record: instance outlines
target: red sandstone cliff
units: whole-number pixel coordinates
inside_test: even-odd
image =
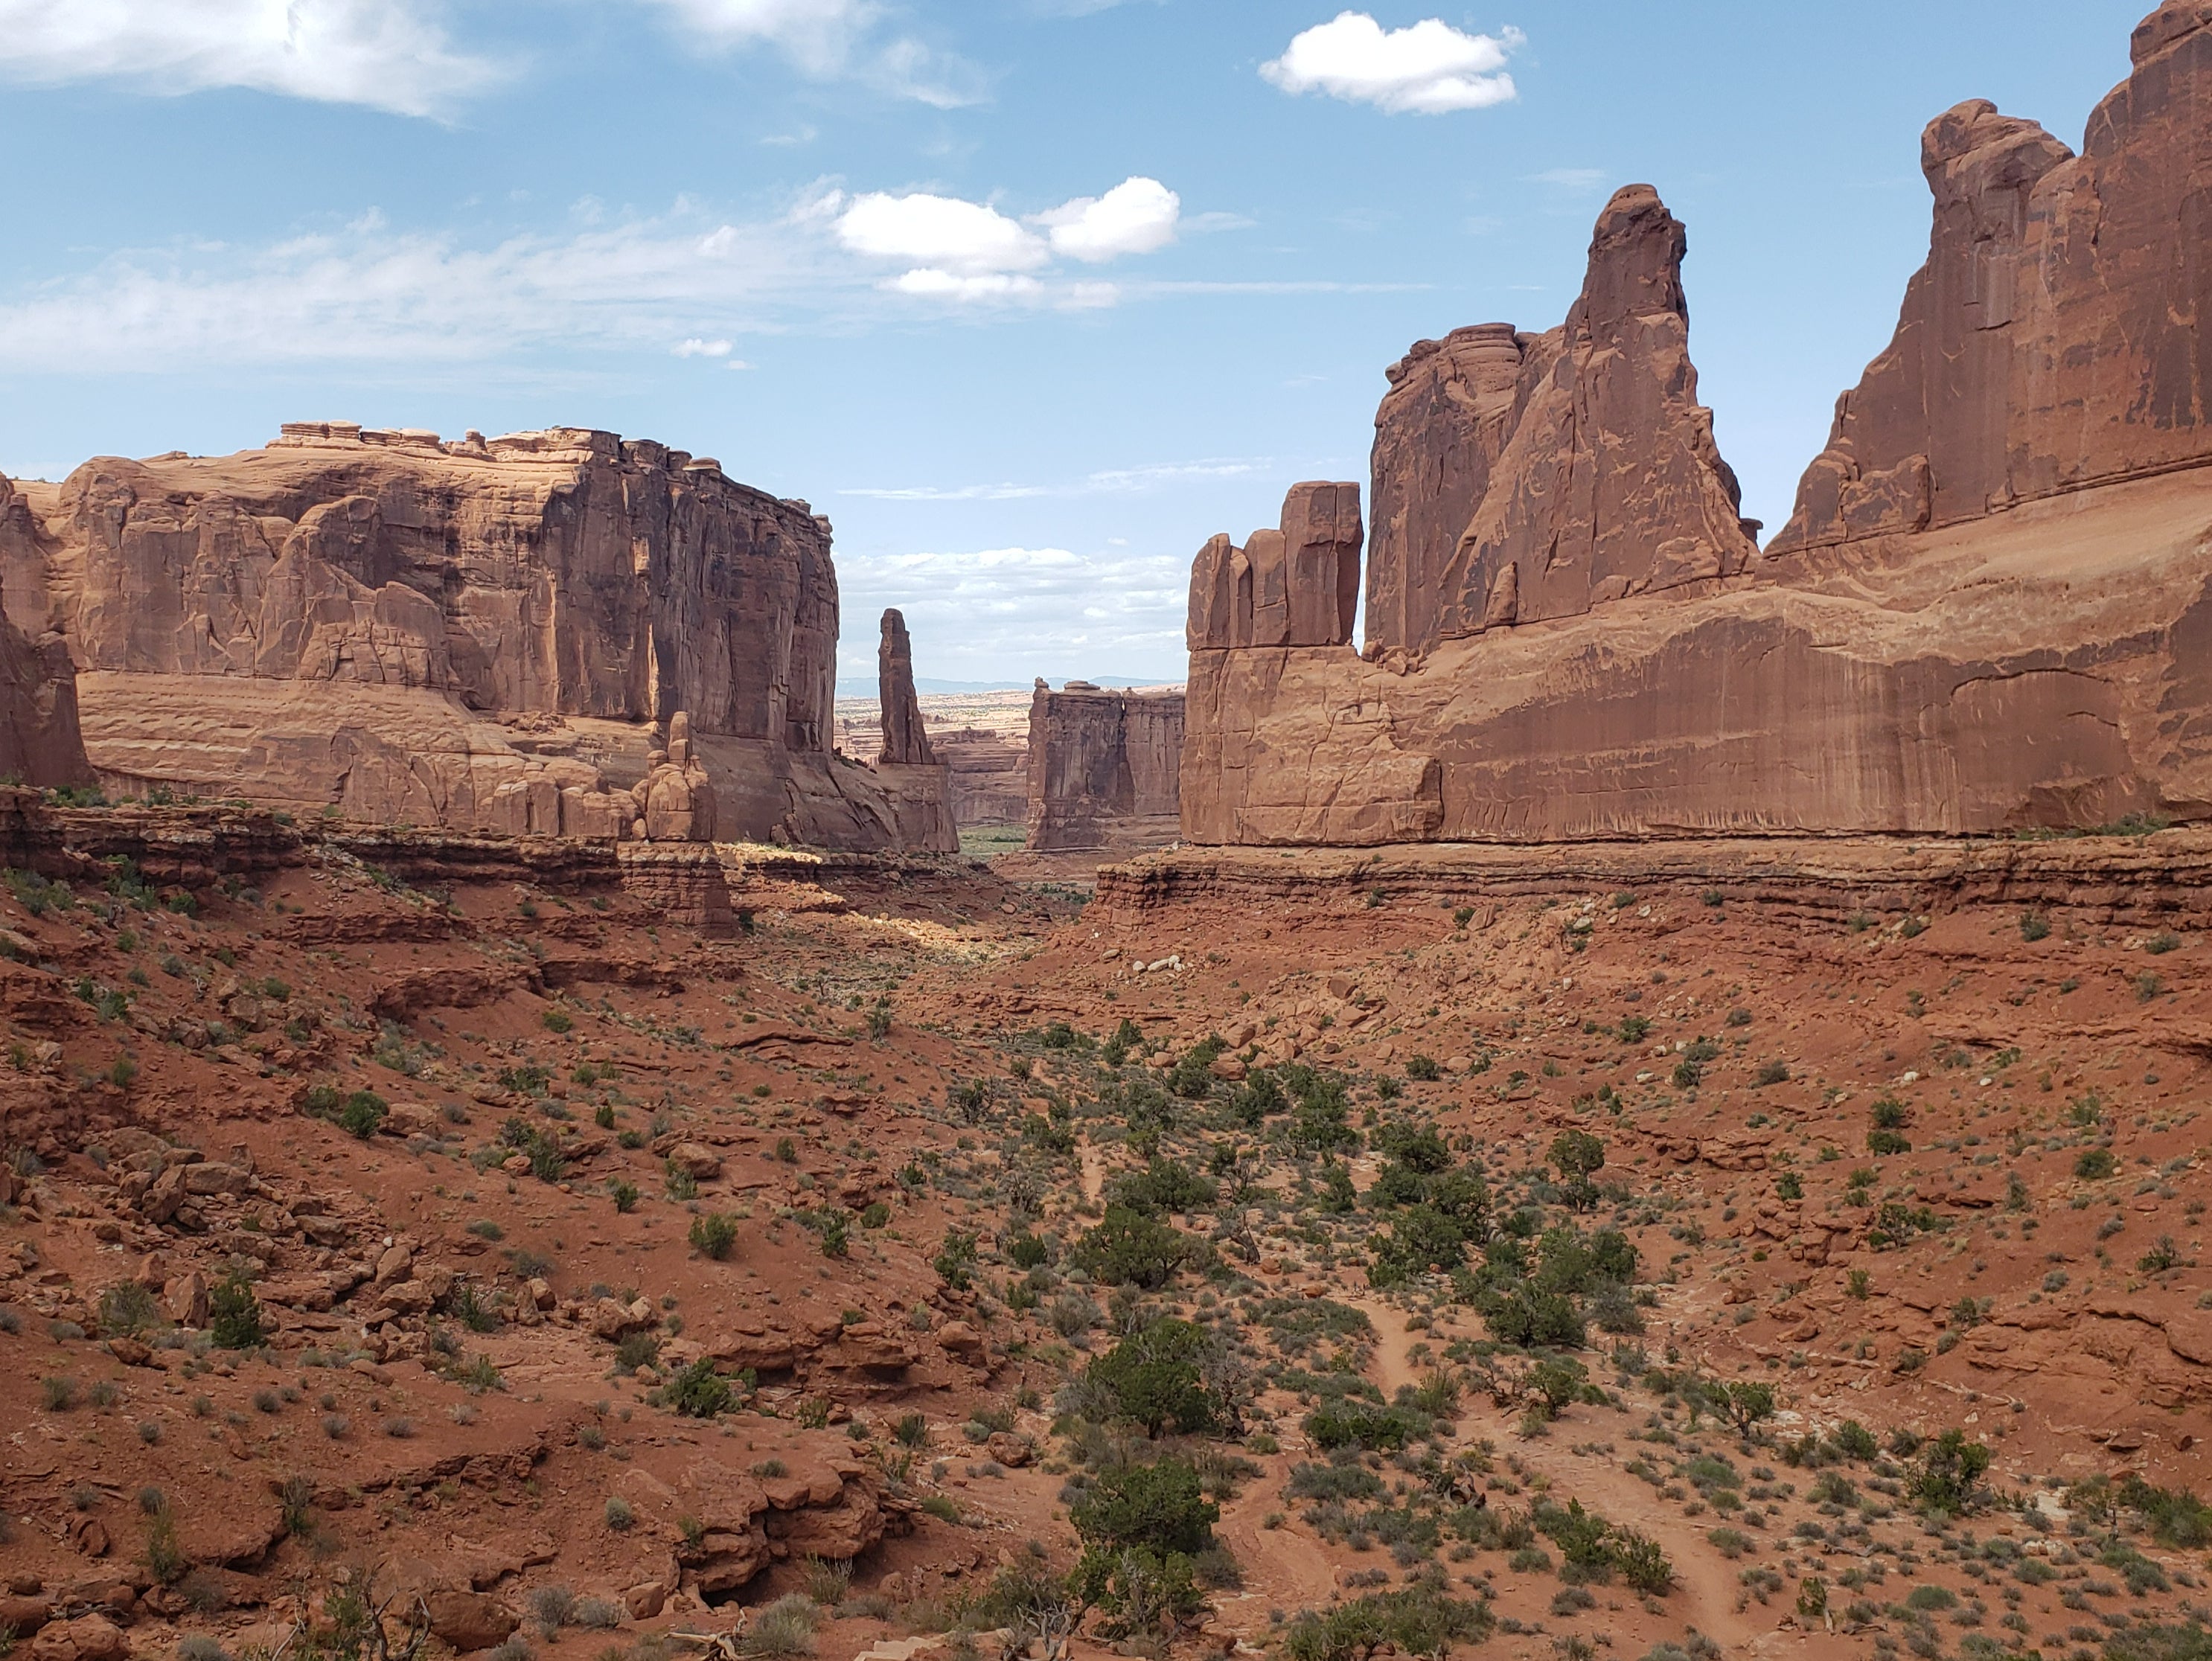
[[[1741,573],[1756,556],[1755,528],[1739,518],[1739,484],[1714,444],[1711,412],[1697,403],[1697,373],[1688,355],[1688,310],[1680,276],[1687,235],[1649,185],[1631,185],[1614,195],[1596,221],[1583,289],[1560,328],[1530,337],[1499,324],[1455,332],[1450,342],[1396,367],[1379,416],[1374,458],[1377,535],[1370,581],[1370,648],[1425,651],[1440,638],[1577,614],[1626,595]]]
[[[1929,124],[1922,141],[1922,166],[1936,200],[1929,260],[1909,284],[1894,340],[1838,404],[1830,444],[1803,477],[1793,517],[1768,552],[1792,553],[1958,523],[2064,491],[2205,463],[2212,447],[2212,261],[2206,258],[2212,174],[2212,8],[2203,0],[2172,0],[2134,31],[2131,76],[2096,108],[2080,156],[2032,122],[2002,116],[1985,100],[1963,102]]]
[[[29,628],[59,627],[81,671],[88,747],[101,775],[126,787],[156,784],[380,820],[544,833],[609,834],[628,821],[627,791],[647,773],[653,727],[687,712],[696,761],[714,782],[720,834],[865,848],[900,846],[895,816],[866,773],[834,764],[828,744],[839,607],[828,526],[803,503],[780,501],[726,478],[716,462],[606,433],[572,428],[442,444],[434,435],[302,422],[266,448],[224,458],[97,458],[34,500],[38,546],[2,550],[8,615]]]
[[[1908,294],[1897,341],[1841,404],[1835,439],[1808,474],[1796,518],[1765,560],[1755,556],[1687,356],[1680,229],[1648,191],[1623,191],[1600,219],[1585,288],[1563,330],[1536,337],[1465,330],[1401,366],[1378,421],[1370,662],[1328,640],[1267,645],[1237,631],[1237,550],[1217,537],[1194,565],[1182,834],[1191,842],[1371,843],[1434,839],[1559,840],[1713,832],[1967,832],[2106,823],[2130,812],[2212,815],[2212,445],[2202,337],[2212,110],[2212,0],[2173,0],[2136,31],[2133,76],[2099,107],[2078,160],[2031,125],[1963,105],[1931,127],[1925,150],[1937,208],[1930,262]],[[1466,500],[1467,524],[1448,551],[1439,539]]]
[[[24,784],[50,786],[91,783],[93,776],[81,737],[75,672],[64,641],[47,631],[29,632],[0,620],[0,775]],[[40,561],[40,530],[27,504],[8,478],[0,475],[0,596],[17,579],[18,571],[35,569]]]
[[[1029,739],[1029,852],[1036,853],[1098,850],[1125,853],[1171,842],[1177,834],[1179,779],[1185,719],[1184,697],[1176,692],[1112,692],[1078,681],[1054,693],[1040,679],[1033,697]]]

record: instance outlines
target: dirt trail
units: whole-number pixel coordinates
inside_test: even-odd
[[[1667,1543],[1677,1577],[1666,1603],[1685,1623],[1730,1648],[1767,1633],[1779,1612],[1759,1609],[1736,1613],[1737,1571],[1700,1540],[1686,1549],[1685,1519],[1647,1484],[1601,1458],[1577,1457],[1559,1444],[1559,1437],[1596,1431],[1611,1441],[1617,1426],[1581,1424],[1603,1409],[1571,1408],[1548,1438],[1520,1439],[1516,1415],[1497,1409],[1486,1397],[1471,1394],[1462,1399],[1459,1427],[1462,1445],[1485,1439],[1516,1452],[1526,1467],[1547,1478],[1554,1490],[1619,1523],[1625,1523]],[[1368,1315],[1377,1334],[1373,1371],[1386,1396],[1425,1377],[1408,1355],[1413,1342],[1401,1312],[1371,1294],[1345,1298]]]

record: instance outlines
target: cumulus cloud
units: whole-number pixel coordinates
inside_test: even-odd
[[[1014,549],[871,555],[839,553],[839,587],[854,615],[872,615],[881,608],[898,606],[928,656],[927,674],[957,678],[1003,675],[1009,663],[1042,670],[1078,663],[1097,672],[1161,673],[1164,678],[1180,678],[1188,577],[1188,556],[1080,554],[1062,549]]]
[[[685,339],[672,349],[674,355],[685,358],[696,357],[726,358],[733,349],[732,343],[726,340],[708,340],[695,336]]]
[[[1508,27],[1496,36],[1466,33],[1434,18],[1387,33],[1370,15],[1348,10],[1296,36],[1282,56],[1262,65],[1261,74],[1272,83],[1293,95],[1317,92],[1346,100],[1372,103],[1389,113],[1437,114],[1487,107],[1515,99],[1517,91],[1505,67],[1510,54],[1526,41],[1521,30]]]
[[[1049,250],[1042,239],[987,205],[928,193],[897,195],[872,193],[855,198],[837,220],[837,236],[846,248],[867,257],[915,262],[941,274],[969,276],[1035,270],[1048,262]]]
[[[1121,294],[1117,285],[1100,282],[1048,283],[1036,276],[1058,255],[1091,264],[1158,250],[1175,239],[1181,199],[1157,180],[1134,176],[1098,197],[1079,197],[1022,222],[985,203],[927,192],[867,194],[848,200],[834,192],[818,201],[812,211],[833,215],[841,246],[862,257],[909,264],[908,270],[881,284],[889,292],[957,303],[1045,303],[1076,309],[1114,305]]]
[[[937,107],[951,108],[977,102],[985,95],[984,76],[972,64],[911,36],[889,32],[890,9],[878,0],[641,0],[668,15],[681,39],[715,52],[765,44],[781,49],[802,72],[817,79],[854,77]]]
[[[115,78],[164,94],[236,87],[320,101],[361,105],[410,116],[433,116],[504,75],[501,65],[454,50],[431,6],[420,0],[0,0],[0,77],[37,85]]]
[[[1180,197],[1155,179],[1133,176],[1100,197],[1079,197],[1039,216],[1054,252],[1086,263],[1102,263],[1124,255],[1152,252],[1174,241],[1181,211]]]

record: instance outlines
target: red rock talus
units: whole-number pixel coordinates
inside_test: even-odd
[[[1176,835],[1186,700],[1180,693],[1106,691],[1085,682],[1072,682],[1054,693],[1040,679],[1034,693],[1029,737],[1029,852],[1133,851],[1172,841]]]
[[[127,787],[156,784],[380,820],[541,833],[612,834],[629,822],[628,791],[647,774],[653,729],[688,712],[695,762],[714,780],[720,834],[856,847],[899,846],[896,818],[870,773],[832,765],[829,742],[839,606],[827,524],[800,502],[781,501],[727,479],[716,462],[603,432],[572,428],[442,444],[434,435],[300,422],[266,448],[216,458],[95,459],[32,502],[42,540],[29,555],[0,547],[11,619],[65,633],[84,684],[88,743],[100,775]]]
[[[1804,475],[1792,519],[1768,551],[1790,553],[1957,523],[2063,491],[2203,463],[2212,457],[2212,267],[2203,252],[2212,231],[2212,8],[2201,0],[2172,0],[2134,31],[2131,75],[2093,113],[2080,156],[2032,122],[2002,116],[1986,101],[1963,102],[1930,124],[1923,137],[1922,166],[1936,199],[1929,258],[1909,285],[1893,342],[1839,403],[1829,446]]]
[[[2079,159],[2033,127],[1966,104],[1931,127],[1925,149],[1937,209],[1930,262],[1908,294],[1897,341],[1840,405],[1835,439],[1808,474],[1792,527],[1756,559],[1686,355],[1679,228],[1648,191],[1623,191],[1601,219],[1585,290],[1563,331],[1513,341],[1523,361],[1506,416],[1500,332],[1419,356],[1386,398],[1376,453],[1389,567],[1370,578],[1370,655],[1238,635],[1237,551],[1217,537],[1194,567],[1182,833],[1189,842],[1372,844],[1423,840],[1552,840],[1717,833],[1970,832],[2212,815],[2212,475],[2206,472],[2205,185],[2212,158],[2212,0],[2175,0],[2136,31],[2132,77],[2099,107]],[[1480,474],[1477,500],[1449,555],[1426,536]]]

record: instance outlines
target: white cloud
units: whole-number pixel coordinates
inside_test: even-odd
[[[1318,92],[1346,100],[1373,103],[1387,112],[1435,114],[1486,107],[1515,99],[1517,90],[1504,67],[1510,53],[1526,40],[1520,30],[1508,27],[1496,36],[1465,33],[1434,18],[1388,33],[1368,14],[1348,10],[1296,36],[1282,56],[1261,66],[1262,76],[1291,94]]]
[[[1141,176],[1130,178],[1100,197],[1079,197],[1038,217],[1048,228],[1053,251],[1085,263],[1102,263],[1126,254],[1152,253],[1174,241],[1181,210],[1180,197],[1157,180]]]
[[[1557,167],[1530,175],[1528,182],[1541,184],[1576,193],[1588,193],[1601,186],[1608,176],[1603,170],[1593,168]]]
[[[909,36],[884,34],[890,9],[878,0],[642,0],[669,15],[681,39],[717,52],[766,43],[782,51],[802,72],[817,79],[854,77],[899,95],[946,109],[979,102],[986,92],[983,76],[972,64]]]
[[[453,49],[431,4],[421,0],[0,0],[0,77],[40,85],[116,78],[163,94],[237,87],[320,101],[362,105],[410,116],[433,116],[506,73],[501,65]]]
[[[686,339],[673,349],[673,355],[684,358],[696,357],[726,358],[733,349],[731,341],[719,339],[711,341],[695,336]]]
[[[731,227],[674,218],[633,221],[561,236],[520,235],[485,246],[450,236],[352,227],[256,248],[197,244],[120,253],[82,276],[0,296],[0,368],[64,373],[162,371],[222,364],[340,363],[472,366],[527,352],[611,347],[662,355],[695,338],[702,353],[740,330],[775,326],[785,312],[803,307],[817,319],[858,312],[867,304],[868,285],[816,228],[786,218]]]
[[[876,192],[856,198],[837,220],[837,234],[844,247],[867,257],[915,262],[931,268],[935,274],[971,276],[1034,270],[1048,263],[1049,251],[1043,239],[987,205],[923,192],[898,196]]]
[[[883,285],[889,290],[914,296],[963,303],[983,303],[1036,300],[1044,296],[1044,286],[1030,276],[998,273],[964,275],[927,268],[910,270]]]
[[[1048,283],[1037,276],[1058,253],[1088,264],[1156,251],[1174,239],[1181,199],[1154,179],[1133,177],[1099,197],[1079,197],[1033,218],[1043,235],[987,204],[927,192],[866,194],[848,200],[833,190],[801,211],[817,217],[833,216],[840,245],[861,257],[909,264],[910,269],[879,285],[887,292],[956,304],[1049,304],[1064,310],[1093,309],[1116,305],[1122,295],[1119,285],[1098,282]]]

